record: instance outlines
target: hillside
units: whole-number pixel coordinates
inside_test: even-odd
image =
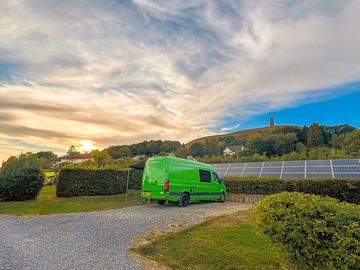
[[[197,143],[206,143],[206,141],[221,140],[223,140],[229,137],[233,137],[239,140],[239,139],[247,141],[249,138],[254,137],[261,135],[276,133],[286,133],[290,131],[300,130],[302,128],[297,126],[291,125],[276,125],[278,126],[274,126],[270,127],[270,126],[251,129],[247,129],[234,132],[231,133],[215,135],[198,138],[187,143],[185,147],[190,147],[192,144]]]

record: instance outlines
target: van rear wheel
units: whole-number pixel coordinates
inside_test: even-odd
[[[158,204],[161,205],[165,204],[166,201],[164,200],[157,200]]]
[[[224,203],[226,199],[224,192],[222,192],[220,196],[219,202],[222,203]]]
[[[181,207],[187,207],[189,203],[189,195],[185,193],[183,193],[180,198],[180,200],[178,204]]]

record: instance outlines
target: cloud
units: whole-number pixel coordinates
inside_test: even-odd
[[[357,31],[360,20],[360,1],[236,1],[105,1],[33,1],[4,1],[0,3],[1,14],[0,23],[0,139],[19,139],[31,145],[40,145],[45,148],[65,149],[79,140],[90,139],[96,142],[99,147],[148,139],[175,139],[185,142],[199,136],[214,134],[217,130],[224,131],[234,123],[238,124],[252,116],[274,110],[282,109],[323,96],[334,87],[360,79],[360,36]],[[17,142],[13,141],[13,149],[17,149]]]

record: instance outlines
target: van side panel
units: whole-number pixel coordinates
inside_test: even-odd
[[[144,170],[142,192],[142,197],[160,200],[179,201],[181,194],[187,192],[190,196],[190,200],[219,200],[222,191],[226,194],[226,188],[224,184],[217,182],[212,173],[216,171],[211,165],[172,157],[162,156],[164,157],[156,157],[148,159]],[[207,182],[201,182],[199,170],[204,170],[210,172],[212,178]],[[164,192],[165,182],[168,178],[170,185],[169,192]]]

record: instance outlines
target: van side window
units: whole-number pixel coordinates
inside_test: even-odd
[[[205,170],[201,170],[200,168],[199,172],[200,176],[200,182],[211,182],[211,175],[210,171]]]

